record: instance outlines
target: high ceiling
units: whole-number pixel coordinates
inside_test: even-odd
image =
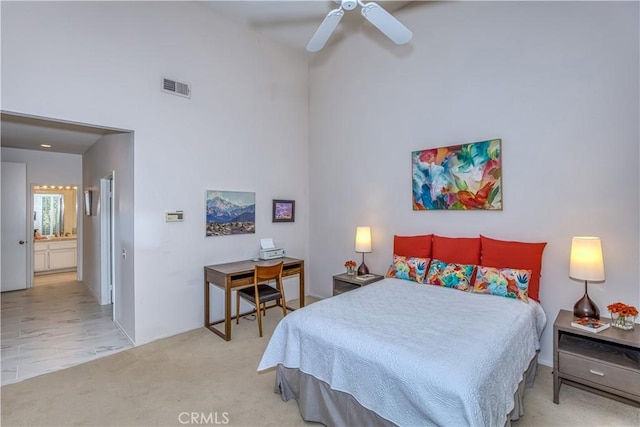
[[[204,3],[209,7],[221,15],[247,26],[251,29],[279,43],[304,51],[307,44],[329,11],[340,6],[332,0],[288,0],[280,1],[258,0],[256,1],[209,1]],[[345,12],[345,16],[336,31],[337,35],[347,27],[353,28],[362,25],[370,25],[360,14],[360,7],[355,10]],[[391,13],[413,2],[408,1],[388,0],[375,2]],[[328,46],[340,37],[336,36],[329,39]],[[368,4],[370,0],[365,0]]]
[[[331,0],[292,0],[274,1],[268,0],[246,1],[207,1],[202,3],[219,14],[248,27],[252,30],[279,43],[304,52],[306,45],[329,11],[338,8],[338,4]],[[5,147],[77,154],[82,154],[86,151],[105,134],[117,132],[83,125],[58,122],[17,115],[1,113],[0,146]],[[370,25],[361,17],[358,9],[351,11],[347,11],[336,32],[330,39],[325,48],[330,48],[331,44],[339,41],[342,32],[356,28],[362,25]],[[375,2],[391,13],[413,2],[406,1],[387,0]],[[50,148],[41,147],[41,144],[50,144]]]

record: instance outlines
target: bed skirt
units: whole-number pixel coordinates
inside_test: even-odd
[[[287,401],[293,398],[297,401],[301,415],[305,421],[322,423],[327,426],[353,426],[357,425],[376,426],[394,426],[395,424],[381,417],[374,412],[360,405],[354,397],[347,393],[330,389],[328,384],[295,368],[287,368],[279,364],[276,369],[275,392],[281,394],[282,400]],[[514,395],[514,408],[508,416],[504,426],[509,427],[512,421],[518,420],[524,413],[523,402],[526,388],[532,388],[537,374],[537,353],[530,363]]]

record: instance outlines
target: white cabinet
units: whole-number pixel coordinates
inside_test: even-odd
[[[42,243],[38,242],[39,243],[35,243],[34,256],[34,271],[36,273],[48,270],[48,246],[46,243]]]
[[[73,269],[77,267],[77,239],[68,239],[62,240],[42,242],[36,242],[34,252],[34,272],[39,273]]]

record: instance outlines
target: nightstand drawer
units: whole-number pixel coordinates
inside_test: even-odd
[[[559,352],[559,368],[560,372],[598,384],[632,394],[637,396],[640,395],[640,372],[617,367],[604,363],[562,352]]]

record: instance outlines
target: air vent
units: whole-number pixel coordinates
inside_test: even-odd
[[[170,78],[162,77],[162,83],[161,90],[165,92],[188,98],[190,98],[191,94],[190,84],[178,81]]]

